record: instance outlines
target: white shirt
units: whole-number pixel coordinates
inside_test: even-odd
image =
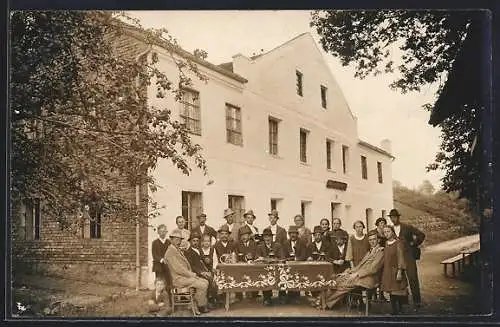
[[[320,251],[322,245],[322,241],[318,242],[315,242],[315,244],[318,252],[319,251]]]
[[[191,248],[199,255],[200,255],[200,251],[198,249],[194,248]]]
[[[167,237],[166,237],[163,239],[159,238],[159,239],[164,245],[166,243]]]
[[[218,260],[215,249],[213,252],[213,256],[212,261],[213,262],[212,269],[216,269],[216,267],[218,263]],[[205,255],[209,255],[211,249],[209,248],[207,249],[201,248],[202,253]]]
[[[205,226],[206,225],[201,225],[200,226],[199,225],[200,229],[202,236],[204,234]]]
[[[401,225],[394,225],[394,230],[397,237],[399,237],[400,233]]]
[[[388,240],[387,239],[387,244],[390,245],[391,245],[396,242],[396,239],[394,239],[390,241]]]
[[[229,242],[222,242],[221,240],[221,244],[225,247],[227,247],[228,243]]]
[[[337,246],[340,252],[342,253],[344,251],[345,245],[344,243],[343,245],[339,246]]]
[[[276,240],[277,226],[278,225],[272,225],[269,227],[273,234],[273,243]]]
[[[296,241],[292,241],[291,239],[290,244],[291,242],[291,248],[293,253],[295,253],[295,249]]]
[[[258,233],[258,232],[256,227],[247,223],[245,224],[252,230],[253,230],[254,233]]]
[[[234,224],[235,223],[231,224],[227,224],[227,223],[225,224],[229,227],[229,231],[232,231]]]
[[[363,240],[365,236],[366,235],[358,236],[356,235],[358,234],[353,234],[354,238],[358,240]]]

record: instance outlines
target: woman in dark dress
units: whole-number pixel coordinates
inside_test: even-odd
[[[387,224],[387,220],[385,218],[381,217],[377,219],[375,223],[376,227],[375,229],[378,233],[379,241],[380,246],[384,247],[387,239],[386,238],[384,234],[384,228]]]
[[[382,291],[389,293],[392,310],[392,314],[395,315],[401,313],[402,309],[402,305],[408,303],[408,286],[405,271],[406,267],[405,262],[405,256],[403,246],[395,234],[393,226],[388,225],[384,227],[384,233],[387,240],[384,252],[383,273],[382,271],[381,287]]]
[[[370,246],[368,242],[368,238],[366,234],[364,234],[365,224],[359,220],[354,222],[353,227],[355,231],[354,235],[350,235],[347,245],[346,261],[350,261],[351,268],[353,268],[358,265],[358,264],[370,249]]]

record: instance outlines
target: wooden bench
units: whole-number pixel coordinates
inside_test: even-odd
[[[450,264],[452,267],[452,277],[456,277],[456,268],[455,264],[457,264],[459,272],[463,271],[464,263],[465,263],[465,259],[471,256],[471,254],[470,253],[467,253],[463,254],[459,254],[453,257],[446,259],[441,262],[441,264],[443,264],[444,271],[444,275],[448,278],[447,269]]]

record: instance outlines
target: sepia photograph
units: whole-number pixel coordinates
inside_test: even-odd
[[[9,152],[10,294],[10,319],[148,318],[161,320],[248,317],[331,319],[350,317],[359,319],[479,316],[490,314],[493,306],[492,254],[493,178],[491,109],[492,41],[491,13],[481,10],[152,10],[133,11],[21,10],[9,12]]]

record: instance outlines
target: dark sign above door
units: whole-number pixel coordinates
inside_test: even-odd
[[[330,189],[336,189],[344,191],[347,189],[347,183],[345,183],[338,181],[331,180],[327,180],[326,187]]]

